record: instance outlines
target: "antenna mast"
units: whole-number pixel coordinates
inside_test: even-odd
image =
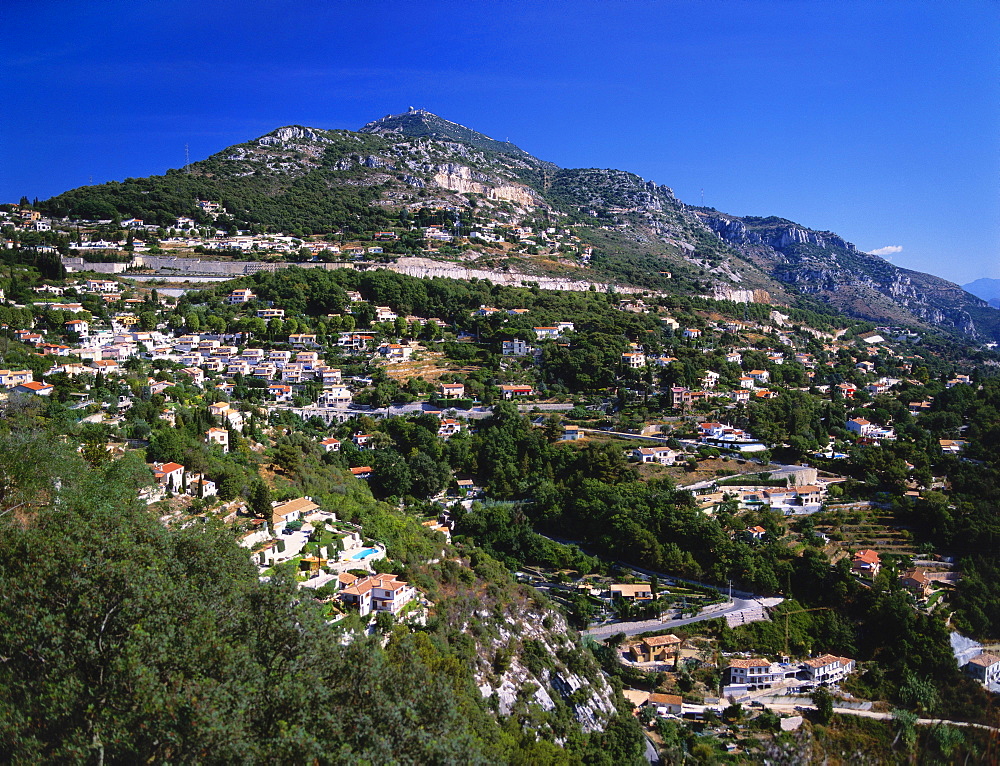
[[[189,173],[190,158],[189,157],[189,146],[186,142],[185,147],[185,173]]]

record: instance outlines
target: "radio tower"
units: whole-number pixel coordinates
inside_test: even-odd
[[[185,143],[185,173],[189,173],[189,167],[190,163],[189,154],[189,145]]]

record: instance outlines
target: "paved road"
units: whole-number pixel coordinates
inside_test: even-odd
[[[597,638],[608,637],[620,633],[631,636],[650,631],[678,627],[711,619],[715,619],[754,605],[755,600],[735,599],[730,604],[721,609],[713,610],[709,609],[695,616],[664,621],[656,620],[651,620],[611,623],[588,629],[582,633]]]
[[[918,718],[915,722],[919,725],[939,725],[943,724],[958,727],[982,729],[1000,734],[1000,728],[978,723],[931,718]],[[880,712],[850,708],[834,707],[834,712],[838,714],[859,716],[881,720],[890,720],[894,717],[891,713]],[[792,714],[799,712],[794,708],[815,710],[815,706],[810,704],[788,705],[765,704],[764,706],[777,713]]]

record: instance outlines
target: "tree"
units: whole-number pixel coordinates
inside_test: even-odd
[[[824,687],[819,687],[812,693],[812,700],[816,707],[817,711],[817,718],[818,722],[824,725],[828,725],[832,719],[834,709],[833,698],[829,691]]]
[[[247,493],[247,500],[249,508],[254,515],[270,522],[272,513],[272,498],[270,490],[267,484],[259,477],[255,477],[250,483]]]

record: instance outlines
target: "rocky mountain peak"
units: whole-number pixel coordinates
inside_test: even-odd
[[[460,124],[443,118],[429,111],[411,106],[408,111],[400,114],[386,116],[371,122],[362,127],[359,132],[373,134],[392,135],[415,138],[426,137],[444,141],[454,141],[468,144],[480,149],[529,161],[532,164],[548,166],[554,168],[552,164],[541,161],[508,141],[500,141]]]

